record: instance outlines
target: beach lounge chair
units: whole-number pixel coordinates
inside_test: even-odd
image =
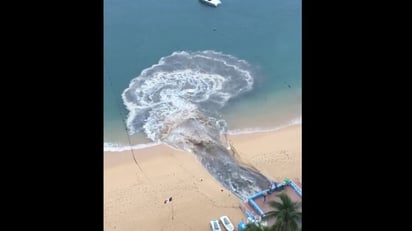
[[[228,217],[229,216],[222,216],[221,215],[220,220],[227,231],[234,231],[234,225],[233,225]]]
[[[221,231],[221,230],[218,220],[213,220],[211,221],[210,222],[210,223],[212,231]]]

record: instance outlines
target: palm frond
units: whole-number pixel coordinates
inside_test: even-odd
[[[276,218],[275,224],[271,227],[271,231],[299,231],[299,224],[301,224],[301,218],[302,214],[300,210],[301,206],[301,202],[293,202],[287,194],[282,193],[276,196],[280,198],[280,202],[276,201],[269,201],[268,203],[274,210],[266,213],[263,219],[267,220],[272,218]]]

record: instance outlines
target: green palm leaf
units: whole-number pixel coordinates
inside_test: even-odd
[[[300,212],[301,204],[300,202],[293,202],[287,194],[282,193],[276,196],[280,197],[280,202],[276,201],[269,201],[268,203],[273,210],[266,213],[263,219],[267,220],[275,218],[276,220],[275,224],[269,229],[272,231],[299,231],[299,224],[301,223],[301,219],[302,213]]]
[[[243,230],[246,231],[270,231],[269,227],[265,226],[260,223],[250,223],[248,224],[247,224],[245,229]]]

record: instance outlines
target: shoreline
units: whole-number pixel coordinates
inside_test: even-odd
[[[271,127],[260,127],[242,128],[238,128],[232,129],[227,132],[227,136],[251,135],[256,134],[264,133],[273,132],[294,126],[301,126],[301,117],[298,117],[291,120],[287,124]],[[152,147],[163,144],[160,142],[154,142],[138,143],[131,146],[129,145],[124,145],[116,143],[104,142],[104,153],[111,152],[117,152],[130,151],[131,147],[134,150],[138,150]]]
[[[241,201],[212,177],[201,164],[192,153],[173,149],[164,144],[160,144],[152,147],[140,149],[133,151],[137,164],[133,161],[132,151],[114,152],[104,152],[104,230],[111,230],[156,230],[210,230],[209,221],[227,215],[235,226],[242,220],[245,221],[245,217],[239,208]],[[274,131],[259,133],[232,135],[228,135],[228,138],[237,151],[241,160],[254,166],[270,179],[281,181],[287,177],[301,184],[301,125],[294,125]],[[173,197],[173,202],[164,204],[165,199]]]

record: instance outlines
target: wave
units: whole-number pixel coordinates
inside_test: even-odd
[[[302,124],[302,120],[301,117],[299,117],[291,120],[287,123],[286,124],[275,127],[269,128],[256,127],[250,128],[232,129],[227,132],[228,135],[238,135],[249,134],[260,133],[277,131],[288,127],[296,125],[300,125]]]
[[[129,150],[133,149],[134,150],[143,149],[152,147],[162,144],[159,142],[155,142],[142,144],[138,144],[131,146],[114,143],[110,143],[106,142],[104,144],[104,152],[120,152]]]

